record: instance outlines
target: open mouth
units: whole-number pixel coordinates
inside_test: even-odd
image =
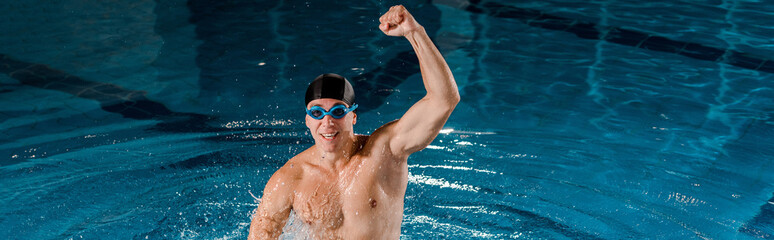
[[[331,140],[335,139],[338,134],[338,132],[334,132],[336,133],[320,134],[323,138],[323,139],[327,140]]]

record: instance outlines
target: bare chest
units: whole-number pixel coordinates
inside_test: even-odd
[[[378,173],[370,171],[358,171],[358,168],[351,171],[343,171],[332,174],[307,174],[296,188],[293,204],[293,208],[298,217],[317,232],[345,232],[352,234],[347,226],[354,225],[362,225],[357,223],[367,221],[379,212],[390,206],[382,188],[377,179]]]

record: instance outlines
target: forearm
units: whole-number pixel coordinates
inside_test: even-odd
[[[449,67],[440,52],[429,37],[423,27],[419,28],[405,35],[406,39],[410,42],[418,58],[422,77],[427,94],[426,98],[456,104],[460,98],[457,86],[451,71]]]

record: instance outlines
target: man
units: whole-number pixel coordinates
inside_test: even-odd
[[[388,123],[374,131],[370,136],[354,134],[353,127],[357,120],[352,86],[343,77],[333,74],[323,74],[310,84],[306,96],[307,115],[305,121],[316,144],[292,158],[272,176],[266,185],[262,199],[253,218],[248,239],[277,239],[292,210],[296,213],[296,217],[308,225],[310,233],[314,239],[399,239],[408,174],[407,159],[409,155],[426,147],[437,135],[459,101],[459,93],[449,67],[422,27],[404,7],[399,5],[393,7],[380,18],[380,28],[386,35],[405,37],[411,44],[419,60],[422,77],[427,92],[426,96],[413,105],[400,119]]]

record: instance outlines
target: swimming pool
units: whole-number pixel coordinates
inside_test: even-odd
[[[769,137],[774,133],[774,93],[771,33],[773,6],[743,1],[527,1],[403,1],[434,38],[455,74],[463,99],[441,133],[427,149],[412,155],[402,231],[402,239],[774,239],[774,151]],[[14,239],[245,239],[251,216],[267,178],[289,158],[313,143],[303,123],[302,94],[309,80],[323,72],[337,72],[351,79],[357,90],[360,118],[354,130],[364,134],[399,116],[425,93],[407,41],[385,37],[376,28],[377,17],[396,1],[316,1],[105,1],[98,3],[63,1],[14,1],[1,5],[0,82],[0,237]]]

